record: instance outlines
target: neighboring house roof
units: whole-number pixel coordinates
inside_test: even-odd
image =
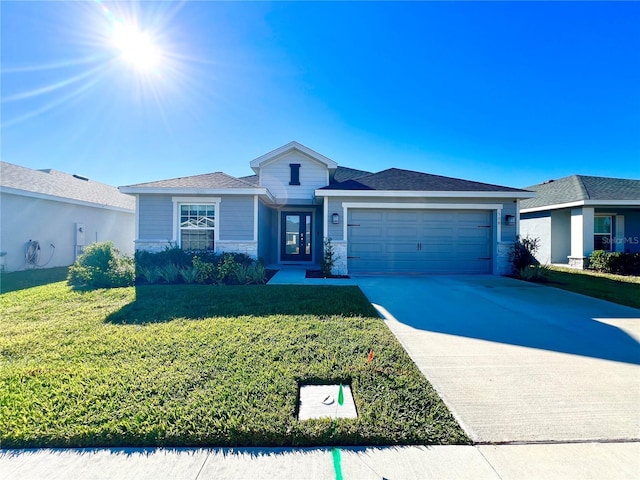
[[[447,177],[394,168],[333,184],[323,188],[320,190],[374,190],[397,191],[437,191],[488,192],[508,192],[521,193],[525,190]]]
[[[215,189],[254,188],[256,184],[244,179],[233,177],[222,172],[215,172],[213,173],[155,181],[151,182],[129,185],[130,188],[168,188],[166,189],[179,188]]]
[[[593,203],[599,201],[605,201],[609,203],[619,201],[625,202],[630,201],[640,201],[640,180],[614,178],[579,175],[572,175],[526,188],[537,193],[536,197],[520,201],[521,209],[543,209],[543,207],[581,202]]]
[[[51,197],[55,199],[87,203],[102,207],[108,207],[135,211],[135,198],[122,193],[115,187],[79,176],[57,171],[52,169],[36,170],[5,162],[0,162],[0,188],[3,192],[44,198]]]

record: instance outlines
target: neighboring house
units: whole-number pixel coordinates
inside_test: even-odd
[[[584,268],[586,258],[595,250],[626,252],[640,252],[640,180],[610,178],[578,175],[573,175],[556,180],[553,180],[526,188],[537,193],[537,197],[524,200],[520,203],[521,213],[521,236],[540,239],[540,244],[536,257],[543,264],[566,264],[578,268]]]
[[[0,263],[6,271],[24,270],[28,268],[66,266],[71,265],[85,246],[97,241],[112,241],[123,253],[132,254],[134,250],[135,216],[135,198],[119,192],[117,188],[90,180],[86,178],[49,169],[35,170],[0,161]]]
[[[220,172],[120,187],[120,191],[137,196],[137,221],[136,248],[155,252],[175,244],[184,249],[210,249],[227,252],[242,252],[254,257],[261,257],[266,263],[311,265],[321,263],[324,239],[331,238],[337,257],[334,273],[397,272],[456,273],[504,273],[508,271],[509,251],[517,235],[517,201],[535,195],[522,190],[392,168],[376,174],[338,166],[334,161],[296,142],[292,142],[249,162],[256,175],[237,179]]]

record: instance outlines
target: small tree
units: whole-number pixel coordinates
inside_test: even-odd
[[[323,257],[321,263],[321,271],[324,277],[331,277],[333,273],[332,271],[335,264],[336,258],[334,247],[333,247],[331,238],[327,237],[324,241]]]

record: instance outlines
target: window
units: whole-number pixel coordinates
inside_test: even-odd
[[[182,249],[189,250],[214,250],[215,214],[215,204],[179,204],[179,225],[180,245]]]
[[[290,180],[289,185],[300,185],[299,173],[300,169],[300,164],[290,164]]]
[[[594,219],[594,250],[599,250],[612,251],[612,216],[596,216]]]

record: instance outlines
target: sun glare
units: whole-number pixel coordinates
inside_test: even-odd
[[[120,53],[121,58],[128,62],[135,68],[142,71],[148,71],[156,69],[159,66],[162,55],[160,50],[148,33],[143,32],[134,26],[124,24],[116,21],[113,25],[112,39],[113,44]]]

